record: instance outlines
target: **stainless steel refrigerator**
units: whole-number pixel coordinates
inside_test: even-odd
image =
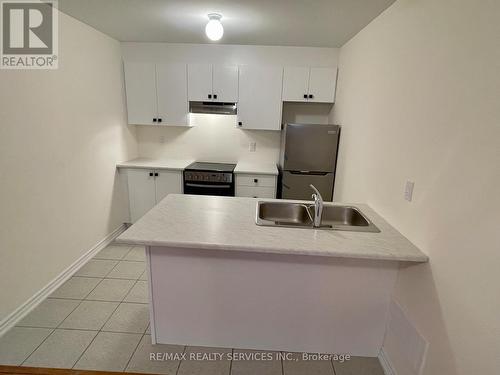
[[[318,189],[325,200],[332,201],[335,177],[340,130],[340,126],[336,125],[302,124],[286,124],[282,139],[280,163],[281,199],[299,199],[310,200],[312,191],[309,185],[312,184]]]

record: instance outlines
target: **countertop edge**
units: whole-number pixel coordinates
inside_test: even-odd
[[[163,170],[169,170],[182,171],[186,168],[184,167],[176,167],[157,165],[152,165],[128,164],[124,164],[118,163],[116,166],[117,169],[151,169],[151,168]]]
[[[327,253],[323,252],[307,251],[307,252],[288,250],[290,249],[275,247],[268,247],[235,246],[231,245],[212,243],[188,242],[162,241],[145,241],[122,238],[116,238],[115,243],[126,244],[159,247],[170,247],[190,249],[198,249],[220,251],[220,250],[266,254],[274,254],[304,256],[312,256],[355,259],[377,260],[403,262],[420,263],[425,263],[429,261],[429,257],[425,254],[419,255],[400,256],[379,254],[375,255],[365,254],[357,254],[346,251],[340,251]]]
[[[234,174],[252,174],[265,175],[276,176],[280,173],[276,170],[276,172],[252,170],[236,170],[235,169]]]

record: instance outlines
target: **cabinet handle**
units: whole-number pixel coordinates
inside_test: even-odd
[[[214,99],[217,99],[217,94],[215,94],[213,95]]]
[[[208,94],[208,98],[211,99],[212,97],[212,95],[210,94]]]
[[[158,171],[157,173],[156,171],[154,174],[155,177],[158,177],[159,175]]]
[[[153,122],[157,122],[157,118],[153,118]]]
[[[254,183],[258,183],[258,179],[256,177],[254,180]]]
[[[305,94],[302,96],[306,99],[309,97],[307,96],[309,95]]]
[[[242,126],[242,122],[240,120],[238,123],[238,126]]]
[[[158,122],[161,123],[162,122],[162,118],[158,118]]]
[[[153,177],[153,172],[150,172],[149,175],[151,177]]]
[[[309,99],[312,99],[314,96],[315,95],[309,94]]]

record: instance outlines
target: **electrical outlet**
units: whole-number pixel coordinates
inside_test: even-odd
[[[256,150],[256,142],[250,142],[249,145],[249,151],[251,152],[255,152]]]
[[[412,200],[413,193],[414,187],[414,182],[408,180],[405,185],[404,196],[405,200],[409,201],[410,203]]]

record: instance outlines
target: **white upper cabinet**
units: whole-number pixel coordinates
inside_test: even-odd
[[[239,66],[239,91],[238,114],[238,126],[244,129],[269,130],[281,130],[282,93],[283,75],[283,67],[250,66]]]
[[[337,74],[337,68],[314,68],[314,67],[310,69],[309,86],[308,94],[309,100],[314,102],[333,103],[335,98],[335,94]]]
[[[144,125],[153,124],[153,119],[157,118],[156,80],[155,64],[147,63],[130,63],[126,62],[124,66],[126,89],[128,117],[128,123]]]
[[[310,68],[308,67],[284,67],[283,88],[283,101],[306,102],[308,93]]]
[[[233,66],[202,64],[188,64],[188,93],[189,101],[205,101],[228,102],[238,102],[238,66]]]
[[[128,123],[134,125],[164,125],[185,126],[189,125],[188,120],[187,75],[185,64],[160,64],[129,62],[125,62],[124,66],[127,101]]]
[[[216,101],[223,102],[238,102],[238,66],[214,65],[213,68],[213,92]]]
[[[212,101],[212,65],[208,64],[188,64],[188,95],[189,101]]]
[[[157,90],[158,123],[160,124],[179,126],[184,126],[189,125],[187,85],[187,69],[185,64],[156,64]]]
[[[283,92],[283,101],[304,102],[334,103],[335,94],[337,70],[333,67],[284,67]]]

